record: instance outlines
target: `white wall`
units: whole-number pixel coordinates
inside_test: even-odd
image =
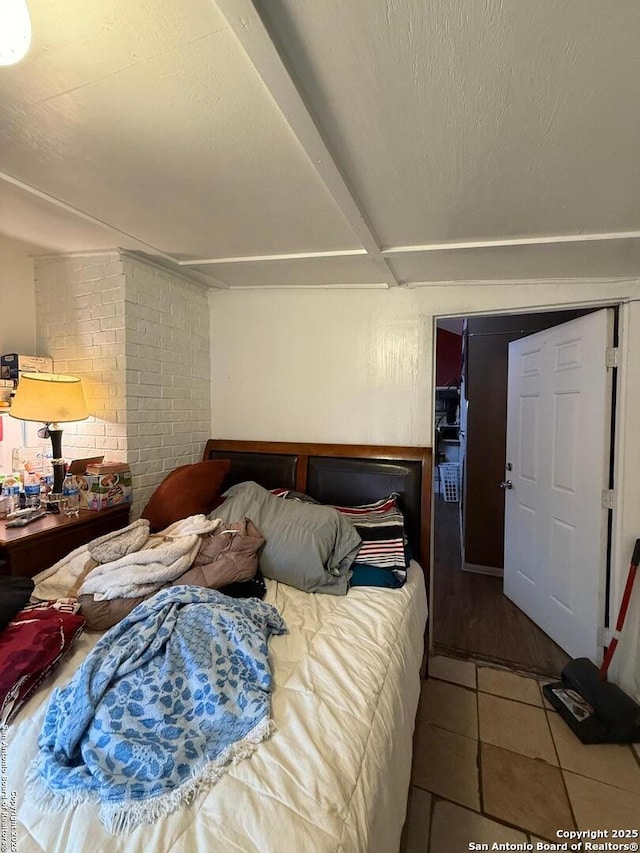
[[[49,353],[36,351],[34,277],[33,262],[27,251],[25,244],[0,234],[0,353],[18,352],[24,354],[34,354],[45,355]],[[0,443],[0,471],[9,471],[11,467],[11,449],[32,441],[36,431],[22,422],[16,420],[5,414],[2,418],[3,437]]]
[[[212,325],[213,435],[245,439],[417,444],[429,442],[431,328],[429,319],[419,305],[418,291],[259,291],[217,292],[210,295]]]
[[[210,293],[212,365],[212,436],[221,438],[413,445],[432,444],[433,345],[432,332],[434,316],[542,309],[583,304],[609,304],[640,299],[640,284],[634,281],[442,285],[411,289],[363,291],[359,290],[218,291]],[[640,302],[635,301],[622,311],[630,348],[621,371],[624,380],[620,395],[621,433],[625,435],[624,455],[618,460],[620,493],[614,548],[612,612],[616,614],[633,543],[640,534],[640,490],[637,473],[640,469],[640,396]],[[640,581],[635,596],[635,612],[617,654],[616,669],[627,691],[640,694]]]
[[[620,396],[617,425],[619,454],[616,463],[615,479],[616,489],[613,565],[613,579],[611,624],[615,625],[635,542],[640,536],[640,431],[640,397],[638,393],[640,386],[640,301],[635,301],[623,306],[621,313],[622,352],[623,356],[619,378]],[[640,576],[636,581],[621,639],[612,668],[613,681],[617,679],[640,703]]]
[[[434,315],[526,310],[565,305],[574,301],[595,302],[640,297],[640,287],[636,281],[611,284],[450,285],[394,290],[287,290],[218,291],[210,293],[212,357],[212,424],[215,437],[361,443],[431,444],[431,421],[433,362],[432,328]]]
[[[32,259],[29,255],[25,244],[0,234],[0,353],[14,352],[44,355],[48,353],[36,353],[34,268]]]

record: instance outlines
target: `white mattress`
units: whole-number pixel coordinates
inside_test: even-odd
[[[8,792],[16,791],[18,807],[18,850],[69,853],[76,851],[188,851],[205,850],[246,853],[335,853],[394,853],[398,850],[410,778],[414,721],[419,697],[419,678],[427,604],[422,569],[412,562],[405,586],[399,590],[353,588],[346,597],[308,594],[269,580],[267,600],[280,609],[290,634],[269,640],[274,683],[272,713],[277,728],[271,739],[262,743],[252,757],[236,764],[214,787],[200,793],[192,803],[156,824],[142,827],[126,836],[110,836],[102,829],[96,805],[85,804],[66,813],[44,814],[25,799],[24,772],[34,756],[51,686],[65,684],[100,635],[84,634],[52,680],[31,699],[8,728]]]

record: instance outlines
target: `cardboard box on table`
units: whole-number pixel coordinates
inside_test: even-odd
[[[131,503],[132,499],[131,473],[129,469],[120,471],[96,474],[85,473],[77,475],[80,486],[80,508],[92,510],[99,510],[119,505],[123,503]]]

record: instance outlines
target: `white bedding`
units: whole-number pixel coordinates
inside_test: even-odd
[[[414,721],[419,697],[419,678],[427,604],[422,569],[412,562],[405,586],[398,590],[353,588],[346,597],[309,594],[268,580],[267,600],[282,613],[290,634],[272,638],[269,645],[274,682],[272,712],[277,731],[249,758],[238,763],[213,787],[197,796],[194,802],[156,824],[140,828],[126,836],[108,836],[99,821],[97,807],[86,804],[66,813],[44,814],[24,798],[24,773],[34,754],[52,682],[56,687],[66,683],[100,635],[84,634],[52,680],[28,702],[8,729],[8,793],[16,791],[18,808],[18,850],[57,853],[120,851],[208,851],[255,853],[397,853],[405,812],[410,775]]]

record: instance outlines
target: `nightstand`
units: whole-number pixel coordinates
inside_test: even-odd
[[[98,511],[81,510],[78,516],[69,518],[61,514],[50,514],[23,527],[7,528],[5,520],[0,520],[0,574],[27,577],[31,577],[49,567],[74,549],[98,537],[127,525],[129,520],[130,505],[126,504]]]

